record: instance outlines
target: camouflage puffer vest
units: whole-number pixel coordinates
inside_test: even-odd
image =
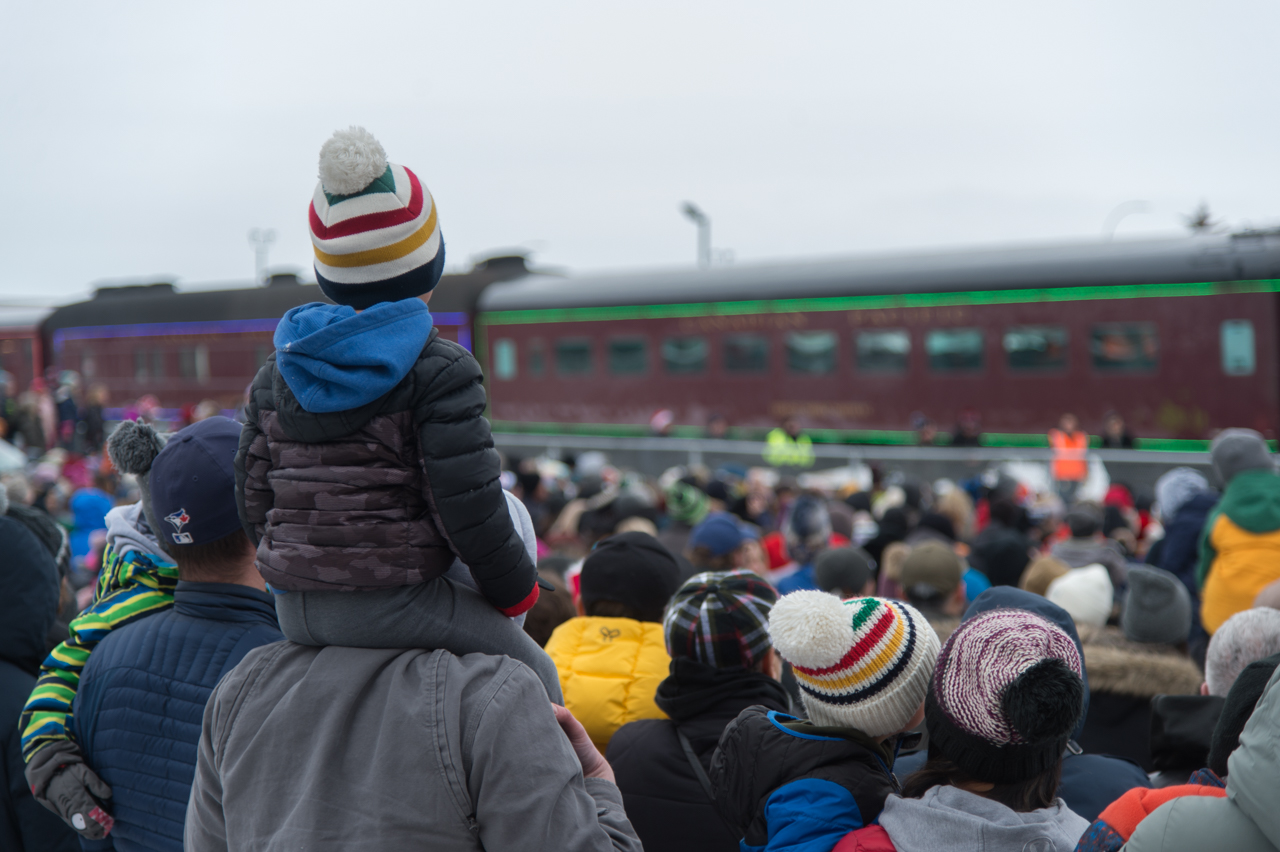
[[[242,523],[258,545],[258,568],[270,585],[279,590],[356,590],[411,585],[439,577],[458,556],[471,570],[486,597],[499,608],[517,604],[531,593],[535,571],[510,520],[499,480],[500,462],[483,414],[485,398],[480,367],[467,351],[433,332],[416,364],[393,390],[361,408],[333,413],[314,413],[303,410],[270,356],[253,383],[237,459],[237,491]]]

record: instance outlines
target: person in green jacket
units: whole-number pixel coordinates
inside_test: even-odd
[[[766,437],[766,447],[763,454],[764,460],[773,467],[794,468],[808,468],[814,464],[814,455],[811,438],[804,434],[797,419],[793,417],[787,417],[778,428],[771,430]]]
[[[1201,616],[1205,628],[1211,635],[1235,613],[1251,608],[1258,593],[1270,583],[1280,579],[1280,481],[1269,448],[1260,434],[1250,429],[1226,429],[1211,444],[1211,456],[1214,468],[1225,487],[1222,499],[1207,518],[1200,540],[1200,559],[1197,569],[1197,582],[1201,588]]]

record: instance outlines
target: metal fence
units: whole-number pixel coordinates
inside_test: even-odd
[[[717,466],[731,462],[747,466],[763,464],[764,441],[650,437],[619,437],[498,432],[493,435],[496,446],[510,455],[546,454],[556,458],[591,450],[605,452],[613,462],[653,475],[676,464]],[[1003,462],[1049,462],[1052,454],[1048,448],[991,447],[967,448],[919,446],[854,445],[815,443],[812,447],[815,459],[813,470],[862,463],[878,463],[882,468],[900,470],[918,478],[961,477]],[[1164,471],[1177,466],[1190,466],[1210,474],[1209,453],[1132,450],[1094,450],[1089,452],[1106,466],[1111,479],[1149,488]]]

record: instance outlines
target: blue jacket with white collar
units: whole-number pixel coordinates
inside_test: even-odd
[[[185,813],[193,778],[205,705],[215,686],[251,649],[284,639],[278,628],[271,594],[242,585],[178,582],[172,608],[112,632],[96,648],[83,671],[73,710],[73,731],[89,765],[113,788],[109,806],[116,824],[105,841],[81,841],[84,849],[147,850],[182,852]]]

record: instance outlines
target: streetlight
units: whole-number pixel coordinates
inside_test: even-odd
[[[1129,215],[1149,212],[1150,206],[1146,201],[1135,200],[1124,202],[1116,206],[1108,215],[1104,221],[1102,231],[1104,239],[1109,240],[1114,239],[1114,234],[1121,221]]]
[[[683,215],[695,223],[698,228],[698,265],[702,268],[710,267],[711,260],[711,244],[710,221],[708,216],[692,202],[685,201],[681,209]]]
[[[260,285],[264,283],[267,265],[267,261],[270,245],[275,241],[276,233],[273,229],[266,229],[252,228],[248,234],[248,239],[254,245],[256,282]]]

